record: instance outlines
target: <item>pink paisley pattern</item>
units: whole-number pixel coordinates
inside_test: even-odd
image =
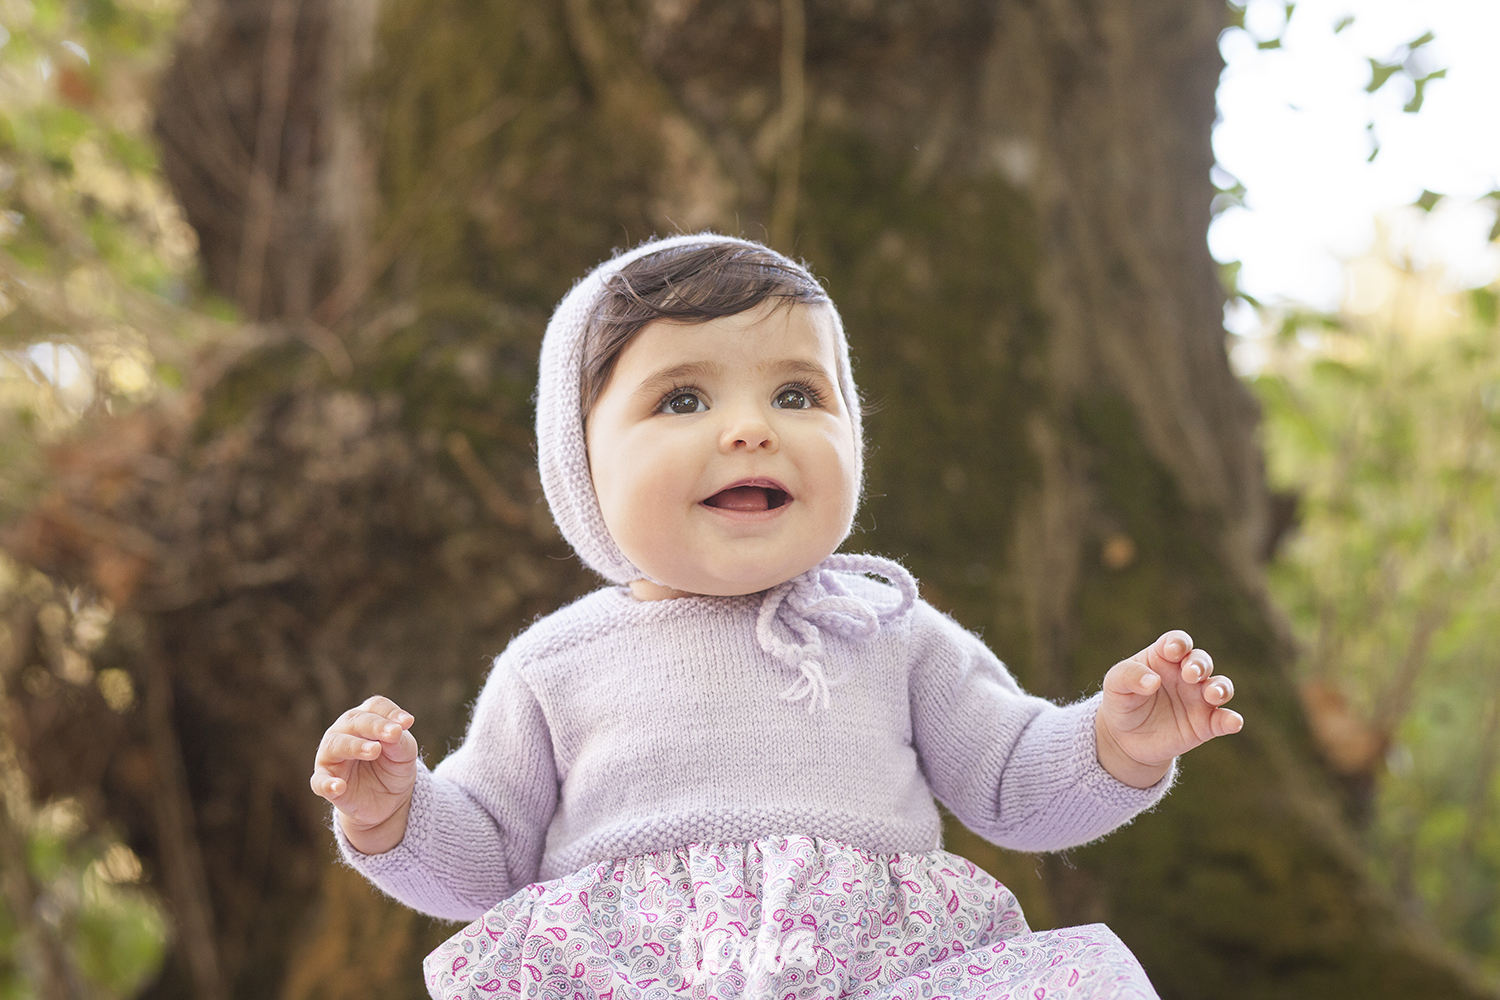
[[[825,1000],[844,997],[898,1000],[1120,1000],[1157,997],[1132,953],[1102,924],[1031,933],[1012,892],[972,864],[946,852],[875,855],[836,842],[796,836],[741,844],[697,845],[593,865],[566,877],[529,886],[495,907],[433,952],[424,964],[429,991],[436,1000],[655,1000],[678,996],[703,1000]]]

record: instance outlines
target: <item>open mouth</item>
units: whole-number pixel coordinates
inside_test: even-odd
[[[749,512],[757,512],[778,508],[786,504],[790,499],[790,495],[784,490],[776,487],[756,485],[739,485],[722,490],[702,501],[705,505],[726,510]]]

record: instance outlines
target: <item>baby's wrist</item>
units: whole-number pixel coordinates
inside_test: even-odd
[[[1095,723],[1096,747],[1096,758],[1103,769],[1118,781],[1131,787],[1139,789],[1151,788],[1162,780],[1171,771],[1172,759],[1160,762],[1145,762],[1137,760],[1121,747],[1100,716],[1096,716]]]
[[[380,822],[372,824],[362,824],[357,820],[340,810],[335,809],[336,820],[350,846],[361,854],[368,855],[384,854],[400,845],[404,838],[408,823],[411,802],[410,797],[391,814]]]

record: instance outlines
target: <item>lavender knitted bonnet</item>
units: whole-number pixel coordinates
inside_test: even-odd
[[[541,479],[554,520],[565,538],[587,565],[616,585],[646,577],[621,551],[607,530],[592,484],[579,399],[585,334],[588,322],[610,275],[631,262],[654,252],[695,245],[725,243],[766,250],[761,244],[708,233],[651,241],[605,261],[576,284],[559,304],[547,328],[541,350],[537,396],[537,436]],[[792,682],[780,695],[791,703],[806,699],[809,711],[830,705],[830,688],[838,683],[823,672],[825,631],[848,637],[870,637],[884,624],[907,614],[918,596],[914,580],[899,564],[876,556],[834,554],[805,574],[766,590],[757,615],[756,633],[759,646],[785,665]],[[840,391],[850,415],[859,457],[864,455],[858,394],[852,378],[847,342],[839,314],[828,302],[837,338]],[[874,574],[888,579],[899,593],[896,603],[878,607],[849,589],[838,571]]]
[[[736,244],[764,251],[759,243],[703,232],[650,241],[610,258],[579,281],[561,301],[549,322],[541,348],[537,394],[537,436],[540,475],[546,497],[558,529],[586,564],[614,584],[625,584],[645,576],[618,548],[607,529],[592,485],[579,400],[585,330],[608,277],[630,263],[654,252],[689,246],[718,243]],[[851,417],[859,454],[863,451],[859,402],[850,367],[848,348],[841,321],[830,301],[828,305],[837,335],[840,390]]]

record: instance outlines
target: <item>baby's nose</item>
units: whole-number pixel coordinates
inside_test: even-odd
[[[721,447],[727,450],[745,449],[754,450],[765,448],[774,449],[777,443],[776,436],[768,421],[758,414],[746,413],[735,416],[727,423],[721,438]]]

